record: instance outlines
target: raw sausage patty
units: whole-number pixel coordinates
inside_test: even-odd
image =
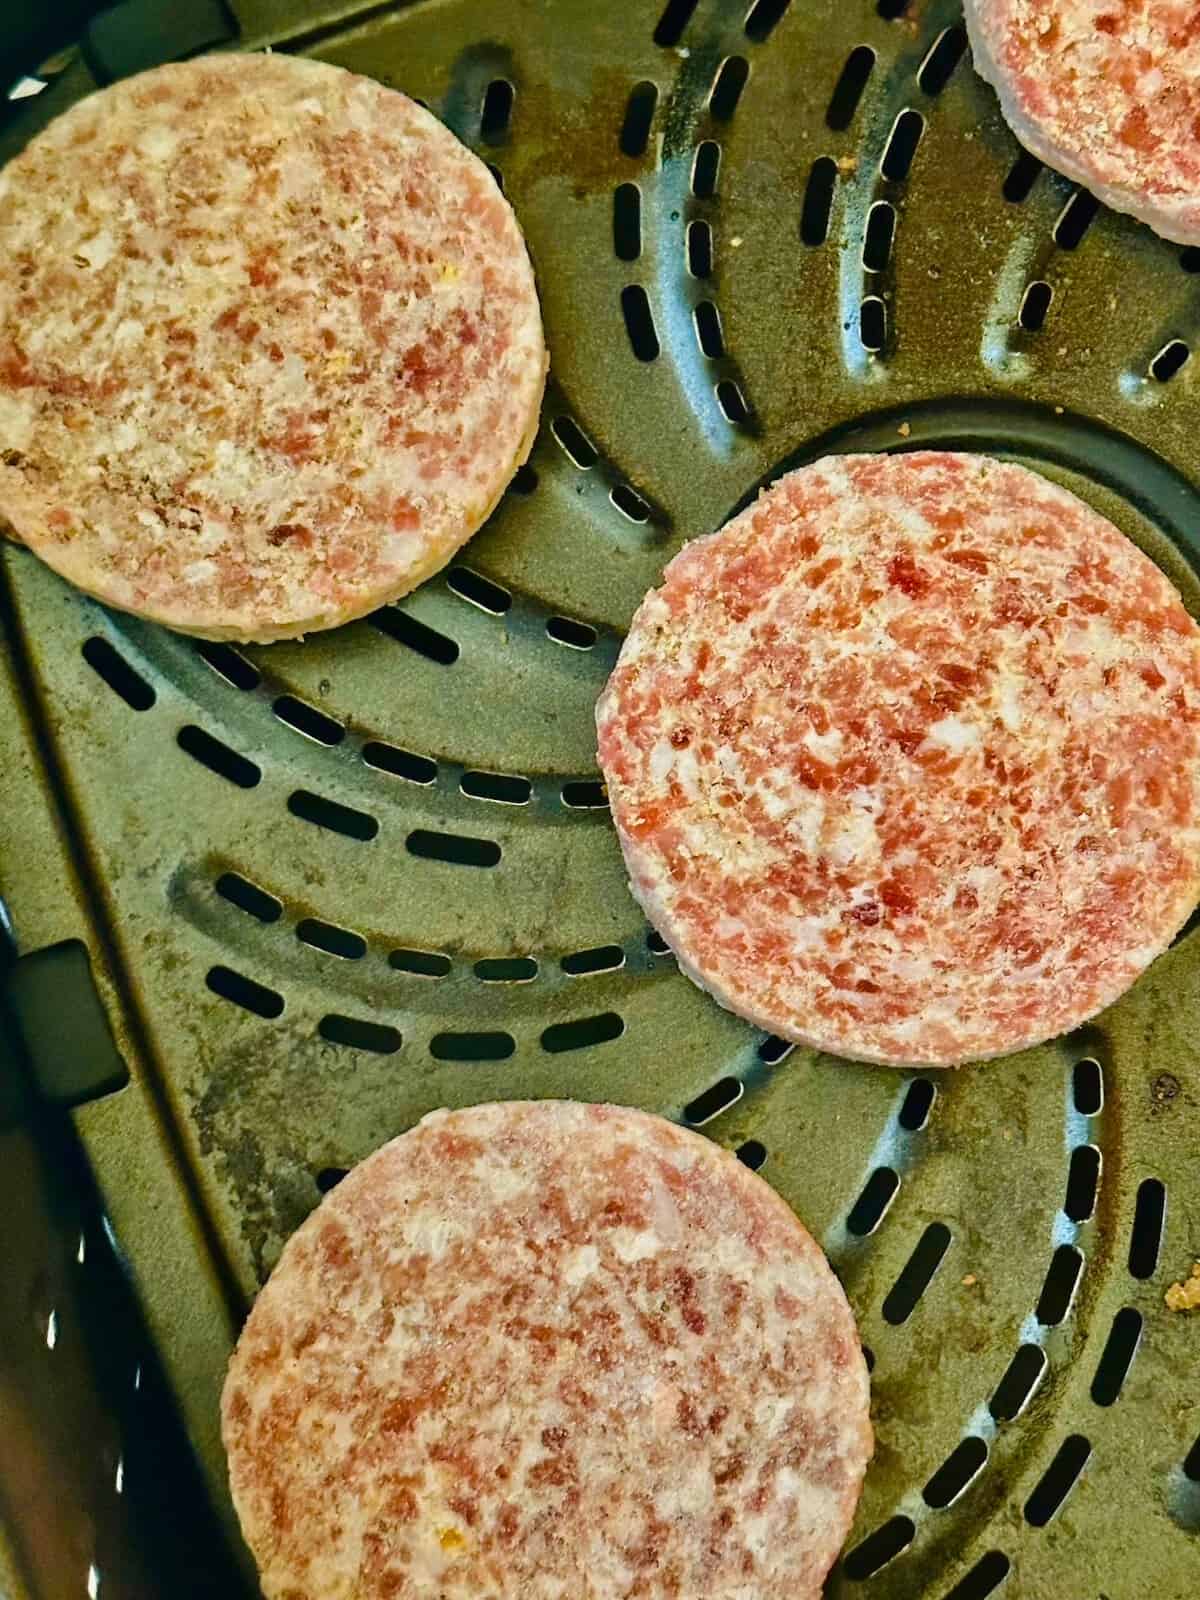
[[[1083,185],[1111,208],[1134,215],[1166,238],[1186,244],[1200,244],[1200,12],[1193,0],[965,0],[965,13],[976,69],[998,92],[1005,117],[1022,143],[1044,162]]]
[[[872,1446],[866,1368],[846,1299],[818,1247],[780,1198],[735,1158],[697,1135],[638,1111],[544,1100],[436,1113],[352,1170],[293,1237],[252,1311],[232,1361],[222,1402],[233,1496],[269,1600],[816,1600],[848,1528]]]
[[[944,1066],[1017,1050],[1071,1029],[1114,1000],[1173,938],[1200,892],[1200,632],[1162,572],[1112,525],[1071,494],[1023,468],[965,453],[831,457],[783,478],[717,533],[686,546],[639,610],[598,710],[599,752],[634,892],[689,974],[728,1007],[776,1033],[850,1058]]]
[[[406,592],[444,564],[486,517],[531,444],[547,365],[532,270],[515,217],[486,168],[430,115],[403,95],[332,66],[288,55],[221,54],[156,69],[87,97],[50,125],[0,175],[0,513],[48,564],[105,601],[203,636],[266,640],[336,625]]]

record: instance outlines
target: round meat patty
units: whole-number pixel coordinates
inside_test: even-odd
[[[777,1194],[726,1151],[655,1116],[620,1108],[544,1100],[435,1113],[352,1170],[291,1239],[252,1311],[228,1371],[221,1410],[234,1500],[268,1600],[761,1600],[815,1600],[848,1529],[872,1447],[866,1368],[848,1304],[818,1247]]]
[[[30,547],[65,577],[111,604],[207,637],[266,641],[340,624],[403,594],[440,568],[486,518],[533,441],[547,363],[532,269],[515,217],[485,166],[428,113],[403,95],[333,66],[289,55],[218,54],[155,69],[89,96],[57,119],[0,173],[0,510]]]
[[[638,611],[598,710],[599,753],[634,893],[689,975],[727,1007],[785,1038],[865,1061],[946,1065],[1011,1052],[1071,1029],[1117,998],[1178,931],[1200,892],[1200,633],[1166,576],[1119,531],[1074,496],[1025,469],[965,453],[831,457],[784,477],[717,533],[686,546]]]
[[[1130,213],[1170,240],[1200,245],[1200,8],[1191,0],[965,0],[965,14],[976,70],[997,90],[1005,117],[1021,143],[1052,168],[1079,182],[1114,210]]]

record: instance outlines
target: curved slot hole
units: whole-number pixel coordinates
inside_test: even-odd
[[[1159,382],[1168,382],[1180,371],[1190,358],[1190,349],[1183,341],[1176,339],[1169,342],[1154,356],[1149,367],[1150,375]]]
[[[485,1061],[506,1059],[512,1056],[516,1047],[515,1039],[505,1031],[486,1032],[444,1032],[434,1036],[430,1044],[430,1052],[435,1059],[451,1061]]]
[[[570,460],[581,470],[589,470],[598,459],[598,451],[573,418],[565,414],[552,418],[550,430]]]
[[[653,40],[655,44],[665,47],[674,46],[678,41],[696,9],[699,0],[668,0],[653,33]]]
[[[493,841],[464,836],[437,833],[426,830],[415,830],[408,835],[406,846],[409,853],[419,858],[472,867],[489,868],[498,864],[502,854],[500,846]]]
[[[443,666],[453,665],[461,653],[457,643],[393,606],[386,606],[371,615],[368,620],[380,632],[430,661]]]
[[[412,975],[431,978],[440,978],[446,976],[451,970],[452,962],[445,954],[408,949],[396,949],[389,952],[388,963],[393,969]]]
[[[323,745],[332,747],[341,742],[345,735],[345,729],[341,724],[309,704],[289,695],[283,695],[274,701],[273,708],[276,717],[294,730]]]
[[[1059,1326],[1069,1314],[1084,1266],[1084,1256],[1076,1246],[1061,1245],[1055,1249],[1035,1311],[1036,1320],[1045,1327]]]
[[[846,1556],[843,1565],[845,1575],[853,1581],[862,1581],[870,1578],[909,1547],[915,1535],[915,1525],[910,1517],[897,1514],[881,1525]]]
[[[881,1166],[872,1172],[849,1214],[846,1225],[849,1232],[858,1237],[865,1237],[874,1231],[882,1220],[900,1187],[900,1178],[894,1170],[886,1166]]]
[[[737,1147],[735,1153],[738,1159],[752,1171],[759,1171],[764,1164],[768,1153],[766,1148],[760,1141],[751,1139]]]
[[[1064,1208],[1065,1214],[1076,1223],[1087,1221],[1094,1213],[1101,1169],[1101,1155],[1099,1149],[1092,1145],[1081,1145],[1072,1150]]]
[[[860,337],[864,349],[871,353],[878,353],[883,350],[886,340],[887,323],[885,302],[879,296],[869,296],[862,302],[860,314]]]
[[[199,727],[188,724],[178,731],[176,741],[180,748],[194,760],[215,774],[243,789],[254,788],[261,780],[261,770],[257,765]]]
[[[905,109],[897,117],[890,134],[880,165],[881,176],[886,180],[899,183],[907,179],[925,127],[925,120],[917,110]]]
[[[1157,1268],[1164,1226],[1166,1207],[1166,1190],[1162,1182],[1155,1178],[1147,1178],[1139,1186],[1136,1202],[1129,1254],[1129,1270],[1134,1279],[1148,1280]]]
[[[454,567],[446,575],[447,585],[461,598],[492,615],[499,616],[505,614],[512,606],[512,595],[506,589],[468,568]]]
[[[710,359],[718,359],[725,354],[719,310],[711,300],[704,300],[696,306],[693,314],[697,339],[702,353]]]
[[[877,201],[870,209],[864,234],[862,253],[862,265],[867,272],[882,272],[886,270],[890,257],[894,238],[896,215],[894,207],[888,201]]]
[[[832,131],[844,131],[852,122],[873,69],[876,57],[873,49],[865,45],[859,45],[851,52],[844,65],[833,92],[826,113],[826,124]]]
[[[736,425],[745,424],[749,418],[749,409],[744,396],[737,383],[727,378],[716,385],[716,397],[723,414],[730,423]]]
[[[1091,1453],[1091,1443],[1082,1435],[1072,1434],[1064,1440],[1042,1478],[1029,1497],[1024,1508],[1025,1519],[1032,1527],[1045,1527],[1061,1507],[1077,1481]]]
[[[1028,285],[1023,295],[1018,315],[1019,325],[1027,331],[1034,332],[1042,330],[1053,296],[1053,290],[1050,284],[1042,280],[1036,280]]]
[[[929,96],[934,97],[942,92],[955,70],[967,48],[967,35],[964,26],[957,25],[944,30],[934,42],[917,73],[918,86]]]
[[[321,1168],[315,1175],[314,1180],[319,1192],[324,1195],[332,1191],[347,1174],[349,1168],[331,1167]]]
[[[892,1325],[901,1325],[909,1318],[937,1271],[951,1243],[951,1232],[944,1223],[934,1222],[927,1227],[892,1289],[883,1302],[882,1311],[885,1320]]]
[[[1199,1436],[1182,1464],[1182,1469],[1185,1476],[1189,1481],[1200,1483],[1200,1438]]]
[[[737,1078],[726,1076],[716,1082],[686,1105],[683,1112],[685,1120],[694,1126],[703,1125],[737,1102],[744,1094],[744,1086]]]
[[[239,652],[227,644],[208,641],[194,641],[194,649],[207,665],[231,686],[245,692],[256,688],[262,680],[258,670]]]
[[[367,949],[366,940],[352,931],[311,918],[306,918],[296,926],[296,936],[300,941],[313,948],[346,960],[358,960],[365,956]]]
[[[1102,1068],[1095,1058],[1083,1058],[1074,1065],[1072,1076],[1072,1091],[1074,1108],[1081,1115],[1092,1116],[1101,1112],[1104,1097]]]
[[[366,764],[377,770],[383,771],[411,782],[427,786],[435,782],[438,772],[436,763],[430,759],[378,741],[371,741],[364,745],[362,755]]]
[[[514,85],[507,79],[500,78],[490,81],[485,92],[481,114],[481,136],[484,142],[493,145],[504,142],[509,132],[515,97]]]
[[[649,300],[645,290],[640,284],[630,284],[623,289],[620,296],[622,312],[630,345],[635,356],[641,362],[647,363],[655,361],[661,352]]]
[[[283,909],[281,901],[239,874],[227,871],[217,879],[215,885],[216,892],[229,903],[265,924],[275,923],[281,917]]]
[[[623,183],[613,193],[613,246],[615,255],[622,261],[635,261],[641,254],[641,194],[637,184]]]
[[[989,1410],[996,1421],[1011,1421],[1016,1419],[1026,1407],[1047,1370],[1048,1358],[1040,1346],[1025,1343],[1016,1352],[989,1402]]]
[[[287,808],[291,814],[314,825],[350,838],[364,842],[374,839],[379,830],[379,823],[374,817],[305,790],[296,790],[288,797]]]
[[[791,0],[755,0],[746,18],[744,26],[746,35],[755,42],[764,42],[790,7]]]
[[[206,986],[216,995],[262,1018],[273,1020],[284,1012],[284,1000],[277,992],[223,965],[216,965],[206,973]]]
[[[481,981],[489,983],[527,983],[537,978],[539,965],[532,957],[482,959],[476,962],[474,968],[475,976]]]
[[[722,64],[713,83],[709,101],[709,110],[715,121],[727,121],[732,118],[749,76],[749,62],[742,56],[730,56]]]
[[[619,138],[619,148],[622,154],[632,158],[640,157],[646,151],[658,97],[657,85],[649,81],[642,81],[635,85],[630,93]]]
[[[566,783],[562,787],[561,796],[563,805],[570,809],[593,810],[607,809],[609,804],[606,788],[601,780],[579,780]]]
[[[1099,1407],[1110,1407],[1118,1399],[1135,1357],[1142,1335],[1144,1317],[1135,1309],[1127,1307],[1119,1310],[1116,1314],[1091,1387],[1091,1398]]]
[[[109,642],[99,636],[91,636],[81,645],[81,654],[87,663],[114,693],[136,712],[150,709],[156,702],[156,691],[119,653]]]
[[[399,1050],[403,1038],[396,1028],[338,1014],[328,1014],[319,1021],[318,1030],[320,1037],[328,1043],[376,1054],[392,1054]]]
[[[575,952],[564,956],[560,962],[561,969],[570,976],[588,975],[619,970],[625,965],[625,952],[620,945],[608,945]]]
[[[1009,1557],[999,1550],[993,1550],[986,1553],[945,1598],[945,1600],[984,1600],[994,1592],[1009,1574],[1012,1565]]]
[[[937,1092],[935,1085],[928,1079],[919,1078],[913,1080],[908,1087],[898,1117],[900,1127],[906,1131],[913,1132],[922,1130],[927,1124]]]
[[[689,223],[687,230],[687,256],[688,270],[693,277],[700,279],[708,278],[712,272],[713,254],[713,238],[711,225],[705,220],[699,219]]]
[[[616,484],[611,488],[609,497],[612,504],[627,519],[637,524],[643,524],[650,519],[651,509],[647,502],[628,484]]]
[[[697,148],[693,165],[691,185],[693,195],[700,199],[712,198],[716,193],[721,157],[721,147],[716,141],[704,140]]]
[[[462,776],[459,787],[466,796],[512,805],[522,805],[529,802],[532,792],[532,783],[528,778],[518,775],[501,774],[482,771],[467,771]]]
[[[927,1505],[934,1509],[946,1509],[965,1491],[986,1465],[988,1454],[987,1444],[981,1437],[970,1435],[960,1442],[928,1481],[923,1490],[923,1497]]]
[[[674,953],[658,931],[651,928],[646,935],[646,946],[650,953],[657,957],[673,957]]]
[[[1071,251],[1078,247],[1099,210],[1099,202],[1088,192],[1081,189],[1072,196],[1060,214],[1052,231],[1053,240],[1063,250]]]
[[[589,650],[596,644],[597,632],[592,626],[574,619],[556,616],[548,619],[546,626],[547,635],[556,642],[577,650]]]
[[[547,1028],[541,1036],[541,1047],[549,1053],[559,1053],[598,1045],[619,1038],[624,1031],[624,1020],[613,1011],[601,1014],[553,1025]]]
[[[538,485],[538,476],[536,470],[526,461],[516,469],[508,487],[512,492],[522,495],[528,495],[534,492]]]
[[[1008,202],[1014,204],[1023,203],[1028,197],[1043,167],[1042,162],[1030,153],[1023,150],[1017,157],[1005,178],[1002,188],[1003,197]]]
[[[757,1049],[758,1058],[767,1065],[774,1065],[779,1063],[792,1053],[795,1047],[793,1042],[775,1036],[769,1035],[761,1041]]]
[[[813,247],[823,244],[827,238],[833,198],[838,175],[837,163],[830,157],[820,157],[813,163],[805,190],[800,227],[800,238],[805,245]]]

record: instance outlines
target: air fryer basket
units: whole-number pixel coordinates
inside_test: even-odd
[[[0,1091],[5,1303],[0,1319],[0,1591],[29,1600],[254,1592],[228,1501],[217,1424],[218,1387],[239,1320],[289,1234],[341,1172],[434,1106],[552,1094],[633,1103],[685,1120],[759,1167],[820,1238],[847,1287],[871,1356],[878,1447],[853,1535],[828,1589],[846,1600],[976,1600],[993,1592],[1049,1600],[1183,1600],[1200,1589],[1200,1319],[1165,1309],[1164,1290],[1200,1257],[1200,934],[1185,934],[1126,999],[1079,1035],[996,1064],[945,1074],[892,1073],[785,1047],[722,1012],[683,979],[630,900],[596,769],[592,709],[633,608],[684,539],[715,526],[779,469],[832,449],[965,445],[1028,462],[1082,494],[1153,554],[1200,614],[1198,253],[1167,245],[1023,156],[971,66],[955,0],[624,0],[452,0],[356,5],[347,0],[189,0],[175,50],[218,41],[314,53],[420,96],[492,164],[527,231],[543,297],[553,375],[534,456],[462,559],[405,601],[334,634],[254,650],[197,644],[84,601],[18,548],[0,559],[0,881],[12,928],[10,1057]],[[5,154],[103,74],[130,70],[165,50],[135,0],[22,86],[0,129]]]

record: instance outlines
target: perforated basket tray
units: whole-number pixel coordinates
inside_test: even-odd
[[[234,0],[243,43],[307,51],[406,88],[491,160],[527,231],[542,290],[554,375],[534,456],[463,559],[401,604],[335,634],[254,651],[198,645],[84,602],[19,549],[4,555],[0,874],[19,954],[8,986],[41,1106],[30,1114],[10,1070],[0,1144],[7,1261],[0,1361],[0,1472],[11,1592],[46,1597],[252,1592],[228,1503],[217,1426],[218,1387],[237,1323],[284,1241],[339,1173],[432,1107],[520,1094],[616,1099],[682,1117],[760,1168],[820,1238],[847,1286],[872,1356],[878,1451],[833,1595],[1184,1600],[1200,1580],[1200,1321],[1165,1310],[1163,1289],[1200,1255],[1200,941],[1186,935],[1122,1003],[1082,1035],[981,1069],[928,1077],[849,1065],[767,1040],[718,1009],[679,975],[630,900],[595,769],[592,708],[632,609],[682,540],[718,525],[766,476],[829,449],[969,445],[1029,462],[1086,497],[1153,554],[1199,607],[1197,487],[1197,254],[1170,247],[1023,158],[964,52],[956,4],[820,0],[672,0],[672,4],[438,0],[407,6]],[[93,83],[81,59],[9,110],[7,150]]]

